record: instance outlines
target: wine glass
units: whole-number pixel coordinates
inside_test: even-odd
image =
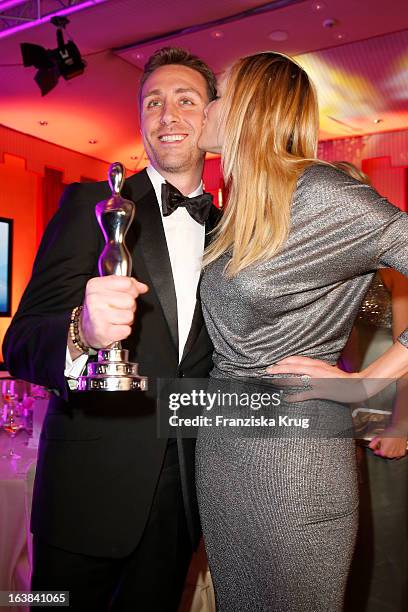
[[[17,400],[18,398],[18,386],[15,380],[11,379],[6,379],[2,381],[1,392],[4,403],[2,418],[2,428],[9,436],[10,440],[9,449],[6,454],[2,455],[2,458],[7,459],[19,459],[22,457],[14,451],[14,439],[19,431],[21,431],[24,427],[21,416],[21,407]]]
[[[33,434],[33,406],[36,399],[30,395],[25,393],[20,405],[21,405],[21,412],[24,423],[24,429],[27,433],[30,438]],[[25,445],[28,445],[28,440],[26,440]]]

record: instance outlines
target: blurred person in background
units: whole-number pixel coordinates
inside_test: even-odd
[[[367,448],[361,445],[357,447],[360,472],[360,515],[358,536],[346,598],[345,612],[405,612],[408,605],[408,461],[407,453],[408,409],[407,377],[403,377],[396,383],[389,386],[376,396],[365,402],[358,414],[359,418],[367,417],[377,419],[381,418],[377,410],[391,413],[391,421],[383,432],[374,436]],[[390,269],[379,269],[375,276],[362,303],[349,340],[343,351],[339,366],[350,372],[362,370],[378,358],[389,348],[408,325],[408,279],[397,271]],[[349,162],[341,161],[332,164],[364,184],[370,185],[369,177]]]

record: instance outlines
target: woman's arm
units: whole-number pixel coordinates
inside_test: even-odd
[[[384,435],[376,436],[371,442],[369,446],[373,451],[377,455],[389,458],[399,458],[404,456],[407,451],[408,427],[408,376],[406,375],[397,381],[397,390],[393,407],[392,421],[390,426],[384,431]],[[392,332],[394,341],[404,330],[408,325],[408,279],[398,272],[393,270],[383,269],[380,273],[383,283],[391,293],[392,307]]]
[[[328,171],[325,180],[325,189],[319,191],[322,198],[327,199],[327,205],[341,209],[342,222],[347,229],[349,241],[355,239],[356,249],[364,249],[366,268],[356,265],[356,274],[370,273],[375,269],[395,269],[408,278],[408,215],[389,203],[374,190],[349,179],[331,175]],[[311,391],[302,395],[302,399],[320,398],[352,402],[363,401],[379,392],[391,383],[408,373],[408,325],[403,329],[392,346],[380,357],[361,372],[347,373],[323,361],[295,355],[284,359],[268,368],[267,372],[273,374],[292,374],[305,375],[315,380]],[[328,379],[335,379],[346,384],[334,385]]]
[[[389,269],[383,269],[379,270],[382,281],[391,294],[392,304],[392,331],[394,342],[398,337],[408,326],[408,278],[395,270]]]

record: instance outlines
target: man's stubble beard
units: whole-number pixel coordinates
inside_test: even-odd
[[[182,172],[195,171],[197,167],[203,163],[204,157],[204,153],[198,149],[194,149],[189,152],[187,152],[181,157],[174,157],[164,155],[160,156],[156,150],[152,149],[150,150],[151,160],[156,165],[157,169],[169,173],[177,174]]]

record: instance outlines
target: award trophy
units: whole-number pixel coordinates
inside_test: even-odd
[[[99,272],[100,276],[112,275],[131,276],[132,260],[124,241],[125,236],[134,216],[135,205],[132,201],[124,199],[120,194],[125,178],[124,166],[118,162],[114,162],[109,169],[109,184],[113,193],[109,199],[99,202],[96,206],[95,210],[98,222],[102,230],[106,243],[98,261]],[[138,374],[138,364],[129,362],[129,351],[121,348],[121,342],[116,342],[109,348],[99,350],[97,361],[88,363],[87,368],[87,374],[79,377],[77,391],[116,391],[147,390],[147,378]]]

